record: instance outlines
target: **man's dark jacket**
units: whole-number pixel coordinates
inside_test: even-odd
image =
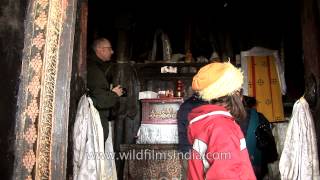
[[[112,63],[108,61],[109,62],[104,62],[98,58],[94,53],[88,58],[87,65],[87,81],[90,97],[92,98],[94,106],[99,112],[100,117],[103,128],[105,141],[108,136],[109,129],[108,122],[110,114],[111,108],[115,106],[119,101],[118,95],[110,90],[110,86],[112,78],[110,74],[111,70]]]

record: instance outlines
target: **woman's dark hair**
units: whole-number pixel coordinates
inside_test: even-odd
[[[257,102],[255,97],[247,96],[243,96],[243,103],[245,107],[246,108],[250,108],[248,109],[252,108],[257,105]]]
[[[232,116],[238,120],[245,120],[246,118],[246,111],[244,107],[240,96],[234,93],[233,95],[224,96],[210,101],[210,104],[214,104],[219,105],[224,107],[230,112]]]

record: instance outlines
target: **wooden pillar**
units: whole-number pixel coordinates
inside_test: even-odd
[[[77,75],[86,81],[87,69],[86,71],[87,47],[87,27],[88,9],[88,5],[87,1],[81,3],[80,20],[80,42],[79,55],[79,59]]]
[[[304,59],[305,66],[305,70],[306,74],[310,73],[314,73],[318,77],[320,77],[320,47],[319,20],[320,18],[318,13],[319,9],[317,9],[316,1],[314,0],[303,0],[302,3],[302,14],[301,19],[303,43]]]
[[[320,149],[320,90],[319,92],[320,84],[320,26],[319,5],[316,0],[301,0],[302,8],[301,20],[302,34],[303,39],[302,41],[303,43],[304,61],[305,77],[309,77],[310,74],[314,74],[316,78],[318,90],[316,93],[317,98],[317,103],[315,107],[311,107],[315,124],[318,143],[318,153]]]
[[[131,28],[131,24],[130,13],[126,12],[122,11],[124,12],[119,11],[116,17],[115,22],[115,27],[118,31],[117,44],[116,52],[117,56],[117,62],[126,62],[129,60],[130,56],[130,46],[129,40],[130,41],[129,33]]]
[[[75,25],[73,53],[72,70],[71,80],[70,85],[70,92],[69,111],[69,118],[68,133],[69,139],[68,137],[67,160],[67,175],[66,179],[72,179],[73,175],[73,131],[78,105],[79,100],[86,91],[87,69],[87,28],[88,8],[88,4],[87,0],[82,0],[78,4],[78,10],[79,14],[77,14],[77,20]]]
[[[117,48],[117,62],[127,62],[129,57],[128,56],[129,51],[128,42],[128,38],[127,31],[125,30],[120,29],[119,31],[118,29],[118,33]]]
[[[15,161],[13,179],[66,179],[66,171],[68,130],[70,85],[73,48],[74,28],[77,4],[77,0],[35,0],[29,2],[27,13],[23,55],[22,59],[21,82],[19,88],[17,114],[15,132],[16,136],[15,149]]]

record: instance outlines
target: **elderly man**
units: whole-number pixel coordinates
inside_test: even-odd
[[[108,136],[108,132],[109,128],[108,122],[110,115],[110,109],[116,105],[119,101],[119,97],[123,95],[123,88],[119,85],[112,87],[112,79],[110,71],[111,67],[111,57],[113,53],[112,47],[110,41],[104,38],[101,38],[94,41],[92,48],[93,48],[94,52],[88,59],[87,63],[87,79],[89,91],[94,105],[99,112],[100,117],[104,132],[104,140],[106,140]]]

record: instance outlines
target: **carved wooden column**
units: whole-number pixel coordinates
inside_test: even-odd
[[[71,71],[73,48],[74,26],[77,0],[35,0],[29,2],[27,13],[25,28],[25,35],[21,74],[20,79],[21,79],[18,96],[18,103],[16,125],[15,162],[13,179],[65,179],[66,160],[67,148],[67,137],[69,110],[69,102]]]

